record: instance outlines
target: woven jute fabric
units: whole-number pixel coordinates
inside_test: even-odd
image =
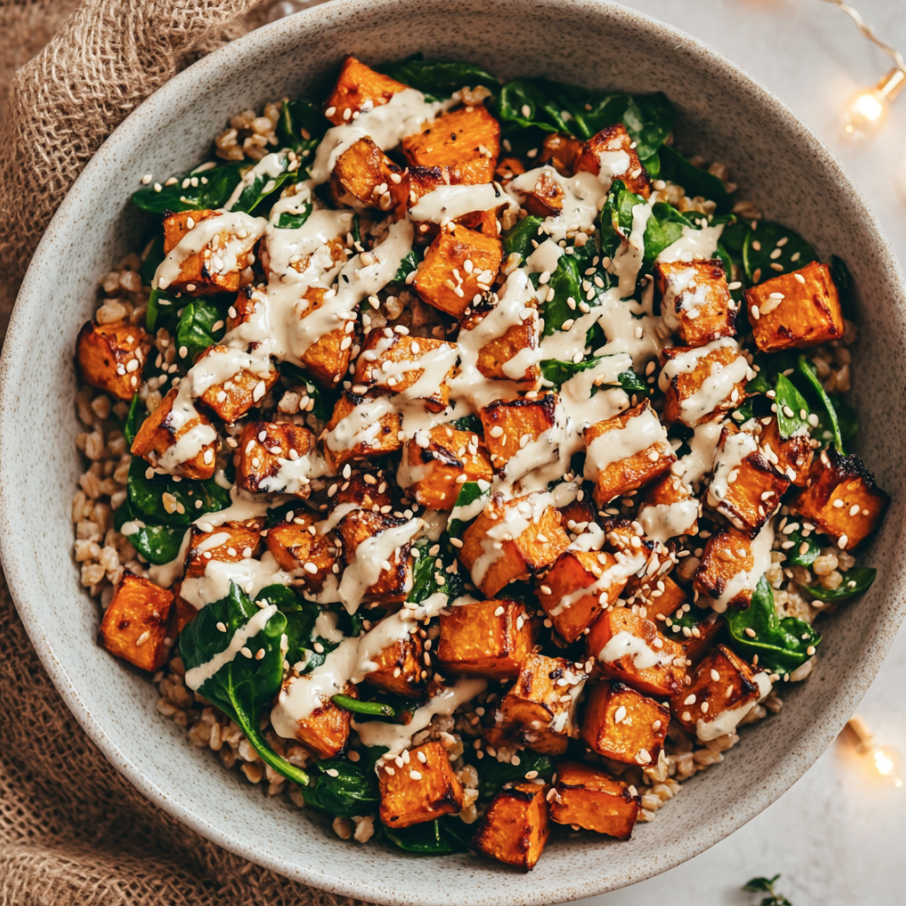
[[[105,906],[115,904],[221,906],[256,903],[332,906],[356,903],[296,884],[234,856],[182,826],[137,793],[102,756],[66,708],[40,664],[14,608],[4,580],[0,579],[0,636],[5,654],[0,659],[0,906]],[[0,309],[0,324],[4,333],[18,284],[39,238],[70,185],[105,138],[137,104],[190,62],[258,23],[263,16],[251,0],[0,0]]]

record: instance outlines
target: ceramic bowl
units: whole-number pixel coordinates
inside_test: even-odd
[[[39,246],[17,302],[0,366],[0,525],[3,567],[29,634],[63,698],[112,763],[149,798],[214,842],[298,881],[376,902],[425,906],[556,903],[608,891],[649,877],[694,856],[740,827],[786,791],[825,750],[870,685],[904,615],[902,541],[906,472],[898,467],[906,415],[906,363],[903,279],[890,247],[857,190],[827,149],[780,101],[732,64],[687,35],[617,5],[579,0],[340,0],[264,27],[195,64],[141,105],[103,145],[68,195]],[[722,764],[685,784],[683,794],[625,844],[588,834],[553,842],[532,874],[525,876],[471,855],[429,859],[343,842],[316,821],[223,770],[210,754],[187,746],[183,732],[155,711],[155,687],[95,644],[99,612],[80,586],[72,553],[71,498],[82,468],[72,440],[77,432],[72,357],[77,330],[95,309],[98,277],[137,242],[141,224],[127,201],[144,173],[178,173],[202,160],[230,114],[274,99],[323,91],[344,54],[352,53],[373,64],[420,52],[432,57],[470,60],[504,77],[540,75],[593,87],[666,92],[678,109],[676,138],[682,148],[728,164],[743,196],[808,237],[823,256],[844,255],[855,277],[855,320],[861,325],[853,397],[863,425],[857,447],[895,500],[882,531],[864,557],[880,571],[872,592],[826,620],[823,651],[810,681],[781,691],[787,703],[781,714],[748,731]]]

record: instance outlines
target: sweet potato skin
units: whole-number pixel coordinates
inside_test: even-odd
[[[603,771],[582,763],[565,763],[558,766],[558,778],[550,805],[550,819],[558,824],[574,825],[623,840],[629,840],[641,806],[640,797],[631,795],[627,784],[612,777]]]
[[[324,103],[325,116],[335,127],[350,121],[353,113],[360,113],[368,106],[375,107],[382,106],[390,101],[393,95],[405,90],[406,86],[387,76],[376,72],[354,57],[349,56],[343,62],[336,84]]]
[[[517,867],[525,871],[531,870],[538,862],[550,833],[548,804],[545,799],[547,786],[526,782],[520,782],[507,789],[501,790],[492,801],[473,838],[473,845],[475,849],[497,860]]]
[[[404,639],[398,639],[382,651],[374,661],[378,668],[367,673],[364,681],[379,690],[406,698],[417,699],[423,698],[427,690],[426,673],[422,663],[424,651],[423,641],[417,632],[413,632]]]
[[[291,464],[313,452],[316,446],[314,436],[306,429],[293,424],[261,421],[252,421],[245,426],[240,437],[239,452],[239,462],[237,466],[237,484],[251,492],[290,493],[303,499],[310,495],[310,486],[306,476],[300,475],[296,478],[281,478],[281,459]]]
[[[103,325],[88,320],[79,332],[76,355],[80,380],[119,399],[128,401],[132,399],[142,379],[142,373],[151,345],[150,339],[142,328],[122,321]]]
[[[167,634],[174,600],[174,593],[126,570],[117,586],[112,600],[104,615],[98,634],[99,644],[116,657],[122,658],[143,670],[152,671],[159,669],[166,659],[169,650]]]
[[[628,190],[646,199],[650,197],[651,182],[647,172],[640,162],[631,137],[622,123],[617,123],[602,130],[585,143],[575,165],[576,172],[600,173],[602,164],[602,155],[611,155],[611,161],[616,154],[625,154],[626,166],[619,172],[613,172],[617,169],[613,163],[609,163],[610,171],[613,179],[622,181]]]
[[[763,453],[779,472],[784,475],[794,486],[803,487],[807,484],[810,470],[814,457],[814,449],[807,434],[794,435],[784,440],[781,436],[776,418],[772,418],[767,426],[763,425],[759,440]]]
[[[727,526],[713,534],[707,541],[701,563],[694,576],[694,587],[701,595],[714,600],[721,598],[730,582],[741,570],[750,571],[754,565],[752,541],[747,532],[741,532],[733,526]],[[753,589],[743,588],[727,602],[728,606],[736,606],[747,607],[751,599]]]
[[[548,393],[533,399],[518,397],[493,401],[479,411],[486,442],[493,467],[501,474],[505,471],[505,465],[526,445],[521,438],[528,437],[527,443],[531,443],[553,428],[556,420],[557,394]]]
[[[654,267],[654,279],[665,322],[675,329],[683,346],[697,347],[726,336],[735,336],[738,310],[729,292],[726,275],[721,260],[715,259],[656,263]]]
[[[549,163],[563,176],[570,177],[574,175],[576,163],[582,153],[584,146],[582,141],[556,133],[546,135],[542,148],[540,159],[540,163]]]
[[[339,473],[345,463],[354,459],[362,459],[385,455],[399,449],[402,445],[399,435],[401,416],[394,411],[386,411],[372,398],[361,396],[350,391],[344,391],[338,398],[331,417],[327,425],[328,436],[324,446],[324,454],[333,471]],[[377,422],[378,426],[373,433],[369,432],[368,436],[347,447],[338,441],[335,448],[330,435],[346,417],[362,420],[361,426],[350,422],[354,428],[366,427]],[[374,419],[368,416],[379,411]]]

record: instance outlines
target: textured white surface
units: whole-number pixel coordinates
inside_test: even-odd
[[[886,792],[872,784],[841,741],[836,744],[776,803],[725,841],[676,869],[622,891],[580,901],[583,906],[642,906],[662,902],[677,906],[739,906],[760,901],[758,897],[739,893],[739,886],[752,876],[784,873],[780,888],[796,906],[898,906],[904,902],[903,885],[906,875],[901,843],[906,832],[906,790]],[[889,59],[860,37],[849,19],[830,5],[811,0],[630,0],[624,4],[684,30],[733,60],[784,100],[833,150],[867,198],[902,262],[906,261],[906,201],[896,188],[896,175],[906,171],[906,96],[893,106],[887,128],[869,145],[854,147],[841,136],[838,114],[845,100],[855,91],[876,81],[889,67]],[[902,632],[859,711],[879,737],[906,752],[906,708],[901,691],[906,687],[906,632]],[[855,5],[883,38],[906,53],[906,19],[902,0],[856,0]]]

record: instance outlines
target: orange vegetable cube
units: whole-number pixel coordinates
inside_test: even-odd
[[[528,871],[532,869],[539,859],[549,836],[549,811],[545,796],[547,789],[545,785],[528,782],[520,782],[502,790],[495,796],[479,826],[472,843],[475,849],[500,861]]]
[[[763,453],[779,472],[787,477],[794,486],[802,487],[806,485],[814,454],[814,450],[817,445],[807,433],[793,435],[784,440],[781,436],[776,417],[762,419],[762,428],[759,440]]]
[[[586,142],[575,165],[576,172],[605,173],[615,181],[621,180],[628,190],[647,199],[651,190],[650,179],[639,159],[630,136],[622,123],[618,123],[602,130]]]
[[[700,565],[695,573],[694,586],[699,593],[709,599],[709,603],[717,612],[724,612],[728,606],[747,607],[761,573],[755,569],[756,559],[766,567],[770,562],[769,555],[771,537],[763,531],[753,540],[747,532],[742,532],[733,526],[729,526],[714,533],[707,541]]]
[[[336,204],[357,207],[363,206],[388,211],[402,203],[405,198],[406,189],[402,179],[403,170],[391,161],[370,138],[366,137],[358,140],[340,154],[336,161],[330,180],[331,193]]]
[[[255,492],[292,494],[306,499],[310,493],[309,475],[311,468],[309,457],[315,450],[315,439],[308,430],[293,424],[261,421],[254,421],[246,424],[241,434],[239,446],[239,462],[237,466],[237,483],[248,491]]]
[[[381,456],[399,449],[402,445],[399,435],[401,417],[385,398],[370,398],[346,391],[339,396],[327,426],[327,433],[324,444],[324,454],[333,471],[338,473],[346,462],[353,459]]]
[[[350,731],[352,712],[341,709],[330,700],[322,698],[320,704],[306,717],[298,719],[292,729],[292,736],[321,758],[333,758],[346,748]],[[288,695],[294,682],[311,683],[311,674],[296,677],[291,675],[283,683],[282,691]],[[348,684],[343,690],[343,694],[354,698],[358,698],[357,687],[353,684]],[[283,735],[287,732],[281,728]]]
[[[490,112],[482,105],[462,107],[442,115],[423,126],[420,132],[403,139],[401,148],[410,164],[427,167],[454,166],[467,161],[487,161],[487,177],[482,182],[492,181],[500,146],[500,125]]]
[[[379,817],[386,826],[397,829],[433,820],[446,814],[457,813],[462,810],[464,799],[462,784],[452,769],[446,749],[440,742],[432,741],[408,751],[402,756],[405,762],[402,768],[396,762],[383,762],[378,770],[381,800]]]
[[[372,659],[377,668],[365,674],[364,682],[382,691],[406,698],[422,699],[427,689],[427,672],[423,664],[424,646],[420,635],[415,631],[403,638],[398,638],[382,650],[378,656]]]
[[[525,355],[519,356],[525,351],[538,349],[540,342],[540,321],[534,311],[528,318],[508,327],[502,335],[490,339],[480,347],[475,366],[484,377],[496,380],[512,380],[517,382],[516,390],[527,390],[532,388],[540,377],[540,366],[533,358],[526,363]],[[479,329],[482,321],[491,315],[492,307],[481,306],[463,319],[460,326],[459,340],[461,345],[465,342],[468,332]]]
[[[338,485],[336,493],[331,499],[331,514],[344,504],[358,504],[362,509],[378,511],[383,507],[392,505],[393,501],[388,491],[388,480],[383,470],[371,471],[356,471],[351,473],[350,477],[344,480]]]
[[[347,373],[351,357],[353,319],[341,321],[338,326],[318,338],[301,356],[301,360],[307,371],[317,381],[327,387],[334,387]],[[307,289],[303,297],[310,305],[301,316],[303,320],[321,309],[327,301],[326,296],[329,290],[322,287],[312,286]]]
[[[487,160],[483,158],[479,160],[464,161],[455,165],[440,167],[427,167],[413,166],[408,169],[409,190],[407,200],[407,207],[415,224],[417,243],[423,245],[432,242],[439,233],[439,224],[426,221],[420,222],[410,213],[423,197],[441,186],[448,185],[479,185],[488,183],[492,178]],[[453,219],[466,228],[477,230],[489,236],[498,236],[496,210],[475,211]]]
[[[406,86],[387,76],[374,71],[354,57],[350,56],[344,60],[336,84],[324,103],[325,116],[335,127],[351,121],[352,113],[358,113],[387,104],[395,94],[406,90]]]
[[[657,622],[662,622],[667,618],[673,615],[686,601],[688,597],[687,592],[669,576],[659,577],[658,583],[648,596],[645,603],[646,612],[642,615]]]
[[[522,207],[531,215],[543,218],[558,216],[562,212],[565,195],[563,188],[558,180],[546,169],[542,169],[533,188],[522,196]]]
[[[828,265],[814,262],[792,273],[779,275],[747,290],[745,297],[756,345],[764,352],[775,352],[782,349],[812,347],[844,337],[845,327],[839,296]]]
[[[151,345],[150,339],[142,328],[122,321],[102,325],[88,320],[79,333],[77,343],[77,361],[81,380],[119,399],[131,401],[142,379],[142,373]]]
[[[408,524],[409,520],[391,515],[355,509],[339,521],[338,532],[347,566],[354,564],[357,558],[357,549],[365,541],[390,529]],[[386,604],[403,602],[411,588],[412,577],[411,554],[411,542],[405,542],[386,558],[389,568],[383,566],[376,581],[367,588],[365,596],[368,601],[379,601]]]
[[[261,546],[261,537],[259,533],[243,526],[227,524],[206,532],[193,525],[191,539],[185,562],[185,579],[204,576],[208,562],[238,562],[255,557],[259,554]]]
[[[654,276],[665,326],[677,333],[683,346],[692,347],[701,346],[719,338],[736,334],[737,303],[731,298],[723,264],[719,259],[664,262],[654,264]]]
[[[114,656],[123,658],[139,668],[150,671],[158,670],[165,662],[169,648],[167,634],[174,593],[126,570],[117,586],[112,600],[104,615],[98,634],[98,642]]]
[[[315,593],[320,591],[326,578],[333,570],[338,558],[337,541],[330,532],[322,534],[316,529],[312,533],[312,527],[316,525],[314,517],[304,511],[294,515],[292,522],[281,522],[271,527],[267,534],[267,547],[281,568],[288,571],[301,570],[297,581],[306,589]]]
[[[507,463],[523,450],[547,433],[550,441],[548,449],[540,451],[533,447],[531,467],[535,466],[555,452],[554,440],[551,432],[556,422],[557,393],[548,393],[533,399],[518,397],[493,401],[479,411],[492,466],[500,473],[505,472]]]
[[[539,161],[543,164],[550,163],[562,175],[568,177],[574,175],[576,162],[584,149],[584,142],[561,134],[553,133],[545,137]]]
[[[208,364],[219,371],[221,362],[227,361],[232,374],[228,379],[212,385],[201,395],[200,400],[226,422],[231,424],[244,415],[252,408],[261,402],[280,377],[268,359],[264,371],[261,362],[243,351],[222,345],[213,345],[203,352],[195,362],[202,374]],[[204,361],[212,356],[210,364]]]
[[[576,826],[625,840],[630,839],[641,805],[640,797],[631,795],[627,784],[594,767],[579,763],[566,763],[559,765],[555,793],[550,804],[550,818],[556,823]]]
[[[637,518],[647,537],[666,543],[672,537],[697,534],[701,505],[683,480],[669,472],[649,487]]]

